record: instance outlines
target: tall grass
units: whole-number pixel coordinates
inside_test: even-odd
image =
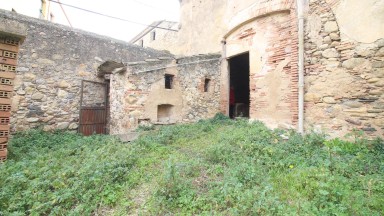
[[[215,118],[192,124],[169,126],[149,131],[133,143],[129,144],[122,143],[110,136],[99,136],[83,137],[68,133],[46,133],[39,131],[32,131],[16,135],[10,146],[10,159],[0,167],[0,215],[86,215],[100,213],[104,209],[110,209],[106,214],[125,215],[130,214],[153,215],[328,215],[384,215],[384,142],[380,139],[370,141],[361,136],[356,136],[352,142],[339,139],[326,140],[324,135],[314,133],[302,136],[292,131],[270,130],[259,122],[249,123],[245,120],[232,121],[218,114]]]

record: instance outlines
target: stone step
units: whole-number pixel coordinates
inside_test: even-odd
[[[125,134],[121,134],[115,135],[123,142],[131,142],[137,139],[139,136],[140,135],[139,132],[130,132]]]

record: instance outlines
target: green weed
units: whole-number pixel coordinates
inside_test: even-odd
[[[78,135],[64,132],[47,133],[40,131],[31,131],[15,135],[10,145],[10,159],[0,167],[0,215],[91,215],[106,209],[111,209],[110,214],[121,215],[133,214],[148,215],[384,215],[384,141],[378,138],[372,141],[365,139],[360,133],[354,132],[351,141],[340,139],[326,139],[326,135],[313,133],[303,136],[293,131],[270,130],[259,122],[250,123],[246,120],[231,120],[221,114],[212,119],[202,120],[194,124],[166,126],[154,130],[144,131],[144,135],[131,144],[124,144],[108,136],[82,137]]]

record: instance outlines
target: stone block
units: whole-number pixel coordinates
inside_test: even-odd
[[[63,56],[62,56],[58,54],[54,54],[52,57],[52,59],[56,60],[60,60],[63,59]]]
[[[304,100],[306,102],[319,102],[321,98],[320,95],[313,93],[307,93],[306,95],[305,93]]]
[[[384,47],[384,38],[382,38],[380,39],[375,42],[376,44],[379,48]]]
[[[332,97],[323,97],[322,101],[325,103],[330,104],[335,104],[336,102],[334,98]]]
[[[375,83],[381,80],[378,78],[371,78],[366,81],[369,83]]]
[[[377,102],[373,103],[373,108],[378,109],[384,109],[384,102]]]
[[[382,109],[370,109],[366,112],[371,113],[380,113],[384,112],[384,110]]]
[[[43,131],[47,131],[45,132],[52,131],[54,129],[52,125],[46,125],[43,127]]]
[[[359,108],[363,106],[364,104],[360,102],[351,100],[352,101],[347,101],[343,103],[343,105],[348,107],[351,108]]]
[[[328,36],[327,36],[323,38],[323,43],[327,44],[331,44],[332,42],[331,38]]]
[[[340,38],[339,34],[335,33],[332,33],[329,35],[332,40],[340,40]]]
[[[376,61],[372,62],[372,67],[375,68],[384,68],[384,61]]]
[[[376,53],[375,56],[380,57],[384,57],[384,47],[380,48]]]
[[[374,121],[373,119],[373,124],[379,126],[380,127],[384,127],[384,119],[375,119]]]
[[[334,48],[329,48],[331,49],[327,49],[322,52],[322,56],[326,58],[335,58],[339,57],[339,55],[338,51]]]
[[[78,128],[79,125],[76,123],[71,123],[68,127],[70,130],[74,130]]]
[[[382,89],[378,89],[374,90],[372,90],[368,93],[371,95],[378,96],[384,95],[384,90]]]
[[[38,64],[43,66],[44,65],[54,65],[55,63],[55,62],[49,59],[40,58],[40,59],[35,60],[39,63]]]
[[[374,55],[374,54],[378,47],[376,46],[378,45],[372,44],[358,44],[360,45],[356,46],[355,50],[356,54],[364,57],[370,56]]]
[[[23,80],[26,81],[31,81],[29,82],[34,81],[36,80],[36,75],[35,75],[31,73],[26,73],[25,75],[24,73]]]
[[[350,59],[349,59],[343,62],[342,65],[345,68],[349,69],[353,69],[357,67],[362,65],[366,65],[369,64],[369,60],[362,58],[352,58]]]
[[[365,113],[367,112],[367,108],[365,107],[361,107],[359,108],[349,109],[345,109],[344,112],[355,113]]]
[[[44,98],[44,94],[40,93],[41,92],[37,92],[33,94],[31,98],[34,100],[42,100]]]
[[[59,88],[66,88],[70,87],[70,85],[67,81],[63,80],[59,82],[58,85]]]
[[[324,26],[324,31],[328,33],[335,32],[336,32],[340,29],[339,28],[336,22],[334,21],[329,21],[325,23]]]
[[[39,118],[27,118],[27,120],[26,118],[27,122],[32,123],[40,121],[39,120]]]
[[[362,126],[362,122],[361,121],[356,119],[353,119],[349,118],[351,119],[346,119],[345,121],[354,125],[360,126],[361,124]]]
[[[329,44],[323,44],[319,46],[319,48],[320,50],[324,50],[329,47]]]
[[[58,123],[56,127],[56,129],[61,130],[67,129],[69,127],[70,123],[68,122],[60,122],[62,123]]]
[[[68,96],[68,92],[67,92],[63,90],[59,89],[57,93],[57,96],[60,98],[66,98]]]

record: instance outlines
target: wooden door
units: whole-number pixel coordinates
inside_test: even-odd
[[[105,83],[101,83],[97,82],[82,80],[81,92],[80,113],[79,129],[79,133],[87,136],[95,134],[106,134],[107,132],[107,87]]]

